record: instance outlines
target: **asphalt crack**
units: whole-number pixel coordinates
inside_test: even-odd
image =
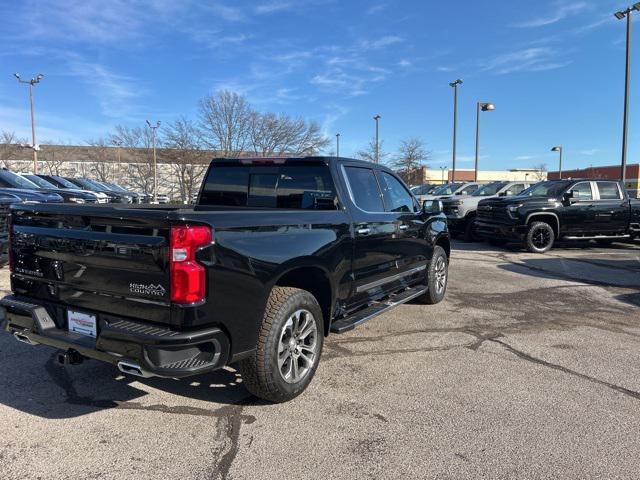
[[[565,367],[561,365],[552,363],[542,359],[535,357],[515,348],[507,343],[496,338],[487,339],[506,348],[509,352],[526,361],[539,365],[567,374],[571,375],[595,384],[603,386],[629,397],[640,400],[640,393],[590,376]]]

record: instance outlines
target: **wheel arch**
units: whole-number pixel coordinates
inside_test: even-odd
[[[541,212],[537,213],[533,213],[528,215],[526,219],[526,225],[530,225],[533,221],[544,221],[550,225],[554,232],[556,239],[560,237],[560,222],[558,217],[555,213],[549,212]]]
[[[274,286],[299,288],[307,291],[313,295],[319,303],[323,316],[323,326],[325,337],[329,332],[331,316],[334,299],[333,290],[329,274],[322,268],[318,266],[299,266],[290,269],[282,273],[277,279]]]
[[[449,236],[441,234],[436,239],[434,246],[439,246],[443,248],[444,249],[448,259],[450,258],[451,249],[451,245]]]

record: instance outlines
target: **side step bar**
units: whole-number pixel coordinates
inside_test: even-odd
[[[331,325],[330,331],[333,333],[344,333],[353,329],[357,326],[397,306],[407,302],[425,293],[428,289],[426,285],[419,285],[405,290],[399,293],[389,296],[386,300],[375,302],[370,306],[360,310],[347,317],[334,321]]]
[[[570,240],[600,240],[598,239],[606,240],[627,239],[632,236],[629,234],[622,235],[607,235],[585,236],[565,236],[560,239],[561,240],[565,239]]]

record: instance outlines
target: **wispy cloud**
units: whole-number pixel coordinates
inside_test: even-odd
[[[537,157],[530,155],[521,155],[514,158],[518,161],[527,161],[535,159]]]
[[[366,10],[366,14],[369,15],[377,14],[386,9],[387,5],[388,4],[382,3],[378,3],[380,4],[375,4],[371,6]]]
[[[588,149],[582,150],[578,153],[581,155],[589,156],[593,156],[599,153],[601,150],[593,148],[594,149]]]
[[[85,60],[79,56],[70,54],[67,60],[70,74],[80,78],[83,82],[89,86],[88,91],[97,98],[102,112],[105,116],[120,119],[128,117],[136,110],[136,103],[145,88],[134,78],[116,73],[106,66],[101,64]]]
[[[378,49],[403,42],[403,38],[399,36],[395,35],[387,35],[377,39],[369,39],[360,41],[360,46],[364,49]]]
[[[407,68],[412,66],[412,62],[406,59],[403,59],[399,61],[398,64],[400,67]]]
[[[256,14],[260,15],[276,13],[288,10],[295,6],[294,2],[284,1],[272,1],[268,2],[262,3],[255,7]]]
[[[564,53],[552,47],[531,47],[503,54],[498,55],[488,60],[481,63],[481,70],[501,75],[517,72],[536,72],[556,69],[564,67],[571,63],[570,60],[559,60],[558,57],[562,57]]]
[[[545,16],[540,17],[518,23],[512,26],[519,28],[532,28],[541,27],[557,23],[569,17],[583,12],[589,9],[591,7],[585,2],[570,2],[563,1],[555,3],[554,10]]]

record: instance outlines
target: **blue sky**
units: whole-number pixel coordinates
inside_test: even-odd
[[[0,0],[0,128],[27,136],[29,129],[26,89],[13,79],[14,71],[26,77],[42,71],[46,78],[35,88],[39,139],[81,142],[107,134],[115,124],[142,126],[146,118],[167,122],[179,115],[195,116],[198,99],[223,87],[243,93],[258,109],[284,112],[318,121],[329,135],[341,132],[341,154],[350,155],[365,145],[374,132],[373,114],[381,114],[380,130],[385,150],[393,153],[402,137],[423,137],[432,153],[432,167],[451,163],[452,90],[447,84],[458,77],[464,80],[459,97],[459,168],[471,168],[474,149],[475,101],[494,101],[497,110],[482,115],[481,169],[526,167],[544,162],[555,168],[557,156],[548,150],[555,144],[565,145],[566,168],[619,162],[624,64],[624,22],[614,19],[613,12],[626,6],[622,1],[444,1],[259,0],[254,2],[201,0],[109,1],[78,0],[16,1]],[[640,88],[634,88],[631,100],[630,161],[640,162]],[[640,86],[637,67],[632,87]],[[636,53],[640,51],[640,41],[635,34]],[[635,66],[640,67],[640,56],[635,55]]]

